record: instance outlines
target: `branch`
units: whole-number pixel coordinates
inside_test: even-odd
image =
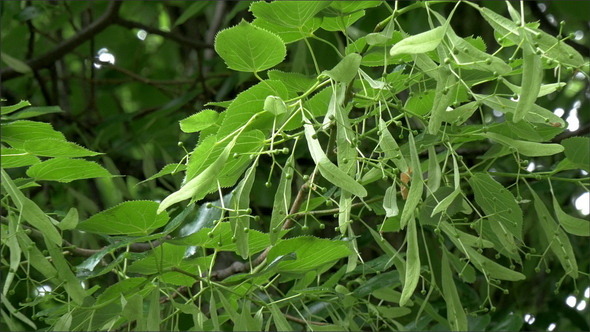
[[[186,38],[177,34],[165,31],[137,22],[131,21],[118,17],[116,17],[113,23],[131,29],[140,29],[144,30],[149,33],[155,34],[177,42],[183,44],[190,46],[196,49],[207,48],[211,48],[214,46],[212,44],[191,40],[193,39]]]
[[[565,139],[576,136],[582,136],[590,133],[590,123],[587,123],[575,131],[568,131],[561,134],[555,137],[552,141],[553,142],[558,143]]]
[[[102,31],[116,20],[118,13],[118,11],[122,4],[122,1],[112,1],[102,16],[87,27],[71,38],[62,42],[52,50],[36,58],[26,62],[26,63],[33,71],[49,67],[56,61],[60,59],[65,55],[73,50]],[[8,67],[0,71],[0,76],[3,81],[6,81],[23,75],[23,73],[18,72],[13,69]]]

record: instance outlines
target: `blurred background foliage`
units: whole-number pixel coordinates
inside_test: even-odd
[[[81,219],[126,200],[137,199],[159,200],[180,186],[182,178],[170,176],[137,185],[167,164],[177,162],[196,145],[197,137],[181,133],[178,121],[202,109],[206,102],[231,100],[240,92],[258,81],[250,74],[230,71],[212,49],[216,32],[252,17],[248,10],[251,1],[1,1],[0,5],[1,55],[1,95],[7,106],[24,99],[37,106],[58,105],[64,112],[45,115],[36,120],[50,123],[70,140],[106,154],[96,158],[114,174],[125,175],[117,178],[75,182],[68,184],[54,183],[31,189],[31,198],[46,210],[63,215],[72,206],[78,207]],[[566,42],[587,57],[590,53],[589,1],[525,1],[527,21],[539,21],[540,28],[551,34],[567,37]],[[552,293],[556,279],[541,272],[535,289],[521,289],[522,305],[537,316],[528,328],[544,330],[553,322],[562,330],[589,330],[587,310],[577,310],[563,302],[575,290],[573,285],[563,285],[557,296]],[[568,119],[569,129],[562,136],[587,135],[590,130],[589,87],[584,75],[572,73],[566,89],[542,98],[538,103]],[[470,6],[460,6],[452,22],[453,28],[460,36],[479,35],[491,50],[498,48],[491,29]],[[313,74],[313,64],[302,41],[288,44],[288,58],[277,69]],[[377,8],[370,9],[348,32],[350,36],[363,36],[388,14]],[[410,34],[423,31],[429,24],[424,10],[397,18]],[[315,40],[310,40],[322,68],[331,68],[340,60],[332,48]],[[502,1],[476,2],[508,17],[506,6]],[[342,43],[342,36],[336,33],[322,31],[319,36],[336,44]],[[252,202],[268,209],[273,199],[262,194]],[[566,212],[573,211],[576,192],[564,203]],[[453,4],[443,4],[443,11],[450,12]],[[13,179],[19,177],[18,170],[11,170]],[[556,190],[565,194],[570,189],[563,187]],[[511,326],[496,326],[502,331]],[[410,3],[401,1],[400,9]],[[510,312],[498,312],[506,317]],[[504,308],[500,300],[497,308]]]

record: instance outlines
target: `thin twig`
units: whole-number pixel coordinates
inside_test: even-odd
[[[60,59],[80,45],[102,31],[112,23],[116,18],[118,14],[118,11],[122,4],[122,1],[111,1],[107,9],[100,18],[95,21],[86,28],[71,38],[62,42],[52,50],[36,58],[26,62],[27,65],[33,70],[37,70],[51,66],[56,61]],[[4,82],[5,81],[21,76],[23,73],[14,70],[13,68],[7,67],[0,71],[0,76]]]
[[[183,45],[190,46],[196,49],[208,48],[212,48],[213,44],[201,42],[186,38],[177,34],[161,30],[138,22],[132,21],[117,17],[114,21],[115,24],[131,29],[140,29],[152,34],[155,34],[177,42]]]
[[[316,325],[321,326],[328,325],[328,323],[319,322],[306,320],[288,314],[284,314],[285,318],[294,322],[301,323],[299,324],[306,325]]]

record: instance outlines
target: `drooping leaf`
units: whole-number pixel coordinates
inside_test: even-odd
[[[494,180],[490,175],[482,173],[474,173],[469,180],[469,184],[473,188],[475,196],[475,200],[485,213],[490,216],[490,220],[493,224],[492,228],[495,232],[508,233],[522,241],[522,230],[523,218],[522,211],[516,202],[516,200],[510,191]]]
[[[444,298],[447,305],[447,318],[451,326],[451,330],[456,331],[467,331],[468,329],[467,317],[463,308],[450,268],[446,252],[443,252],[441,267],[442,271],[441,273],[442,277],[442,289]]]
[[[287,107],[283,100],[279,97],[275,96],[268,96],[265,100],[263,110],[270,113],[275,116],[279,116],[284,114],[287,113]]]
[[[248,237],[250,229],[250,217],[247,211],[249,211],[250,199],[250,195],[255,175],[257,159],[246,172],[242,181],[237,186],[233,192],[232,198],[230,202],[230,223],[233,235],[236,238],[237,252],[241,257],[245,259],[249,256]]]
[[[515,140],[502,135],[490,132],[480,135],[488,138],[498,142],[508,147],[512,147],[519,153],[523,155],[532,157],[543,156],[548,156],[556,154],[564,151],[564,147],[560,144],[542,143],[532,142],[520,140]]]
[[[408,166],[406,161],[400,150],[399,146],[387,128],[386,123],[380,118],[379,127],[379,144],[384,153],[386,157],[392,160],[398,169],[402,172],[408,172]]]
[[[62,242],[62,238],[61,236],[46,214],[42,211],[40,207],[22,193],[16,186],[14,182],[6,172],[1,168],[2,185],[25,220],[40,231],[41,231],[43,235],[53,243],[60,246]]]
[[[159,205],[157,212],[159,214],[167,208],[174,204],[188,199],[197,200],[202,199],[210,190],[211,186],[215,184],[216,178],[219,173],[225,164],[229,156],[231,150],[235,144],[235,137],[224,149],[217,159],[213,162],[203,171],[194,178],[192,179],[177,191],[166,197]]]
[[[157,213],[158,203],[153,201],[128,201],[94,215],[78,224],[77,229],[93,233],[115,235],[140,236],[149,234],[156,229],[164,225],[169,219],[167,212],[161,213]]]
[[[422,198],[423,188],[424,186],[422,172],[416,145],[413,134],[409,133],[408,139],[408,143],[410,151],[411,165],[411,181],[405,205],[402,211],[400,223],[403,230],[409,221],[413,219],[415,210]]]
[[[399,213],[399,209],[397,205],[397,199],[396,195],[397,193],[395,185],[395,181],[391,186],[387,188],[385,194],[383,198],[383,208],[385,209],[387,218],[397,216]]]
[[[155,174],[144,180],[139,182],[138,184],[144,183],[166,175],[172,174],[176,174],[186,170],[186,165],[182,164],[175,163],[166,165],[159,171]]]
[[[571,234],[579,236],[590,236],[590,221],[575,217],[565,213],[558,202],[554,196],[553,199],[553,204],[556,216],[560,224],[564,230]]]
[[[273,208],[271,216],[270,229],[270,241],[273,246],[278,239],[281,226],[285,221],[286,217],[290,210],[293,173],[294,172],[293,155],[291,155],[285,163],[281,174],[278,187],[274,197]]]
[[[522,81],[521,85],[526,88],[521,90],[514,113],[513,121],[516,122],[523,120],[536,100],[543,80],[543,67],[540,55],[536,54],[531,41],[532,37],[523,29],[521,30],[522,40],[523,58]]]
[[[390,51],[390,55],[394,56],[402,54],[416,54],[425,53],[436,49],[442,40],[445,34],[445,26],[440,26],[422,33],[405,38],[393,46]]]
[[[407,230],[406,237],[407,245],[406,258],[407,266],[406,264],[405,278],[399,305],[403,306],[407,303],[417,286],[420,276],[420,266],[421,268],[417,234],[417,227],[415,218],[412,217],[407,224]]]
[[[549,123],[553,126],[562,128],[565,127],[565,121],[560,117],[556,115],[552,112],[534,103],[524,117],[524,120],[534,123],[545,124]],[[487,106],[502,113],[509,113],[514,114],[518,102],[512,100],[500,97],[496,95],[484,95],[474,94],[475,98]]]
[[[557,257],[565,272],[573,278],[578,278],[578,267],[575,255],[570,241],[566,233],[558,225],[551,215],[544,203],[534,190],[532,190],[529,186],[532,197],[535,210],[536,211],[539,223],[548,242],[552,252]]]
[[[286,50],[285,45],[280,37],[270,32],[257,27],[243,20],[237,25],[228,29],[223,30],[217,34],[215,41],[215,50],[223,59],[229,68],[233,70],[247,72],[257,72],[268,69],[282,62],[286,55]]]
[[[304,124],[306,140],[307,140],[309,150],[315,163],[316,163],[320,172],[324,178],[333,184],[359,197],[365,197],[367,193],[366,189],[355,180],[332,163],[327,157],[317,139],[313,137],[316,135],[315,130],[311,124]],[[306,118],[304,121],[308,121]]]

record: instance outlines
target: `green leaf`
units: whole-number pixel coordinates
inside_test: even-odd
[[[482,173],[474,173],[468,182],[474,191],[475,199],[477,203],[489,217],[489,222],[493,223],[492,227],[495,232],[500,233],[504,233],[508,232],[518,239],[522,241],[522,230],[523,218],[522,211],[516,202],[516,200],[510,191],[494,180],[490,175]]]
[[[409,111],[414,114],[422,116],[425,115],[431,111],[435,102],[435,91],[429,89],[429,90],[424,91],[414,94],[405,101],[404,107]]]
[[[447,318],[453,331],[467,331],[468,327],[467,318],[459,297],[455,283],[453,279],[446,252],[443,251],[441,268],[442,282],[442,290],[443,296],[447,305]]]
[[[0,52],[0,57],[1,59],[6,65],[14,70],[19,73],[26,74],[30,72],[31,72],[31,68],[26,63],[3,52]]]
[[[17,238],[17,237],[13,235],[19,232],[18,227],[18,220],[15,214],[9,214],[8,218],[8,227],[4,226],[4,227],[1,231],[2,244],[8,246],[10,253],[10,260],[8,273],[5,274],[2,291],[2,294],[7,294],[19,268],[21,261],[21,257],[22,251]],[[12,236],[8,236],[8,234],[12,234]]]
[[[564,151],[566,157],[571,161],[576,164],[576,166],[590,172],[590,137],[572,137],[566,139],[561,142],[565,150]]]
[[[395,182],[393,182],[391,186],[386,189],[385,194],[383,198],[383,208],[385,209],[386,213],[386,218],[397,216],[399,213],[399,209],[397,205],[397,202]]]
[[[467,257],[471,260],[473,265],[479,270],[485,274],[489,277],[501,280],[513,281],[517,281],[526,279],[525,275],[519,272],[515,271],[497,263],[494,261],[480,254],[474,249],[471,247],[463,247],[456,241],[452,238],[450,238],[461,251],[465,253]]]
[[[456,227],[450,224],[446,221],[441,221],[439,224],[444,233],[449,237],[453,237],[457,241],[463,245],[480,248],[493,248],[494,244],[489,241],[458,230]]]
[[[173,175],[181,172],[185,170],[186,170],[187,166],[183,164],[174,163],[172,164],[168,164],[163,167],[160,171],[146,179],[137,183],[138,185],[161,177],[167,175],[171,174]]]
[[[279,97],[275,96],[268,96],[265,100],[263,110],[270,113],[275,116],[279,116],[285,114],[288,110],[286,105],[283,100]]]
[[[17,120],[30,118],[35,117],[42,115],[57,113],[63,113],[64,111],[58,106],[47,106],[43,107],[29,107],[24,110],[10,116],[6,117],[11,120]]]
[[[546,124],[548,123],[562,128],[565,127],[565,121],[560,117],[559,117],[552,112],[535,104],[534,103],[524,117],[526,121],[534,123]],[[510,113],[514,114],[517,104],[517,102],[512,100],[496,96],[497,95],[484,95],[474,94],[475,98],[487,106],[502,113]]]
[[[403,306],[407,303],[417,286],[420,276],[420,267],[421,267],[417,235],[417,227],[415,218],[412,217],[407,224],[407,230],[406,239],[407,243],[406,260],[407,264],[405,274],[405,279],[399,304]]]
[[[247,72],[257,72],[268,69],[282,62],[286,55],[286,50],[285,45],[280,37],[272,33],[257,27],[245,21],[241,21],[239,24],[231,28],[223,30],[217,34],[215,41],[215,50],[223,59],[229,68],[233,70]]]
[[[507,74],[512,71],[511,67],[499,58],[482,51],[463,38],[458,37],[450,27],[447,32],[447,36],[452,43],[454,52],[452,56],[458,66],[469,69],[491,72],[495,72],[501,75]]]
[[[73,273],[68,262],[64,256],[61,244],[56,244],[46,237],[45,239],[45,243],[53,264],[57,271],[57,276],[71,299],[78,305],[82,305],[87,295],[87,291],[83,288],[79,279]]]
[[[20,120],[17,121],[1,125],[1,140],[9,144],[14,148],[18,148],[22,149],[25,141],[39,139],[49,139],[66,140],[63,134],[57,131],[55,131],[51,125],[46,123],[38,122],[27,120]]]
[[[30,177],[36,180],[55,181],[66,183],[76,180],[93,178],[112,177],[108,170],[94,162],[88,161],[81,159],[73,159],[62,157],[58,157],[41,162],[32,166],[27,170],[26,174]]]
[[[166,224],[169,219],[167,212],[157,214],[158,203],[153,201],[128,201],[94,215],[78,224],[77,229],[93,233],[113,235],[140,236],[147,235]]]
[[[409,133],[408,139],[408,143],[410,151],[411,163],[411,181],[406,202],[402,211],[400,219],[400,225],[403,230],[409,221],[413,219],[415,210],[421,200],[424,185],[421,166],[413,135],[412,133]]]
[[[408,172],[408,166],[406,161],[400,150],[399,146],[389,131],[385,122],[380,118],[379,127],[379,144],[384,153],[387,158],[392,160],[397,168],[402,172]]]
[[[8,106],[0,106],[0,115],[5,115],[19,110],[20,109],[31,105],[32,104],[28,101],[26,100],[22,100],[16,104]]]
[[[219,116],[219,113],[213,110],[209,109],[205,109],[180,121],[180,127],[182,131],[186,133],[190,133],[197,132],[209,127],[215,123]]]
[[[341,83],[345,83],[347,84],[351,82],[357,74],[362,58],[359,54],[355,53],[351,53],[346,56],[333,68],[331,70],[325,71],[319,76],[325,75],[331,78],[335,81]]]
[[[122,295],[126,295],[137,292],[140,286],[146,283],[147,279],[143,277],[131,277],[133,278],[123,279],[118,282],[113,284],[104,290],[104,292],[99,295],[96,301],[97,304],[104,303],[118,298]]]
[[[378,274],[359,285],[358,287],[353,290],[352,295],[359,298],[363,298],[370,294],[379,294],[387,298],[392,302],[399,303],[401,297],[400,293],[393,291],[392,286],[400,284],[400,271],[389,271],[387,272]],[[407,304],[409,305],[413,301],[408,300]]]
[[[285,72],[278,70],[274,69],[268,71],[267,74],[270,80],[274,80],[281,81],[289,91],[298,92],[304,92],[308,90],[316,81],[316,79],[296,72]]]
[[[213,162],[199,174],[188,182],[177,191],[166,197],[160,204],[157,211],[158,215],[160,213],[172,205],[188,199],[197,200],[201,199],[208,193],[210,189],[215,183],[217,176],[225,164],[229,156],[231,150],[235,144],[235,137],[224,149],[217,159]]]
[[[390,55],[394,56],[402,54],[417,54],[424,53],[435,50],[442,40],[445,34],[445,26],[441,26],[419,34],[408,37],[395,44],[390,51]]]
[[[513,121],[516,122],[523,120],[536,100],[543,80],[543,65],[540,57],[533,48],[531,40],[533,38],[522,28],[521,33],[523,37],[522,44],[523,53],[522,80],[521,85],[526,88],[521,90],[517,104],[514,113]]]
[[[504,17],[490,9],[485,7],[476,7],[480,12],[484,18],[494,29],[498,34],[504,38],[507,38],[517,44],[520,42],[520,32],[517,25],[512,21]]]
[[[267,257],[267,261],[271,262],[278,257],[295,252],[296,260],[283,261],[279,263],[278,268],[279,272],[303,272],[315,269],[320,268],[331,262],[349,255],[350,251],[346,242],[326,239],[322,239],[310,236],[304,236],[280,241],[270,250]]]
[[[268,308],[270,311],[273,318],[273,322],[275,326],[275,330],[278,331],[292,331],[293,329],[289,323],[287,321],[284,315],[284,313],[282,313],[277,305],[273,303],[268,304]]]
[[[538,47],[542,52],[543,57],[550,59],[560,64],[577,68],[583,67],[585,63],[587,63],[583,56],[571,46],[566,43],[562,40],[560,40],[540,29],[533,29],[535,37],[532,38],[534,43],[538,44]]]
[[[43,233],[44,237],[48,239],[54,244],[61,245],[62,241],[61,236],[46,214],[39,207],[39,206],[29,199],[18,189],[13,181],[7,173],[2,168],[1,170],[2,185],[12,200],[24,219],[34,227]]]
[[[25,150],[19,149],[0,147],[0,157],[2,161],[2,167],[6,169],[33,165],[34,164],[40,163],[40,159],[26,152]]]
[[[70,209],[66,215],[62,220],[57,226],[62,230],[68,230],[75,229],[78,224],[79,220],[78,210],[75,208],[70,208]]]
[[[344,32],[349,27],[353,24],[360,19],[365,16],[365,10],[360,10],[351,14],[332,17],[327,17],[329,16],[324,17],[321,26],[322,29],[328,31],[335,31],[333,32],[339,31]]]
[[[530,192],[533,198],[533,202],[538,219],[538,221],[553,253],[558,259],[566,273],[576,280],[579,274],[575,255],[570,241],[566,233],[560,228],[551,215],[545,204],[533,189],[529,185]]]
[[[443,120],[443,116],[449,106],[456,101],[458,85],[457,79],[447,66],[443,66],[441,65],[438,70],[439,72],[430,118],[428,124],[428,133],[433,135],[437,134]]]
[[[255,26],[278,35],[285,44],[289,44],[312,36],[315,31],[320,27],[321,20],[316,18],[308,21],[303,25],[299,27],[295,27],[291,28],[278,25],[261,18],[257,18],[251,23]]]
[[[185,237],[173,239],[168,241],[169,242],[176,245],[189,246],[199,246],[205,248],[212,248],[221,251],[237,251],[237,247],[236,242],[232,241],[234,235],[230,224],[226,222],[222,222],[211,228],[202,228],[197,232]],[[253,229],[251,229],[248,234],[248,243],[249,253],[252,254],[258,253],[266,248],[270,245],[269,235]]]
[[[225,116],[217,133],[218,139],[222,139],[242,126],[250,120],[254,115],[258,117],[250,124],[249,128],[262,130],[265,133],[271,129],[275,116],[267,112],[262,112],[264,108],[264,104],[268,96],[278,96],[284,100],[288,99],[288,91],[281,81],[265,80],[240,93],[232,102],[225,112]]]
[[[28,140],[24,142],[23,147],[24,150],[33,155],[45,157],[79,157],[94,156],[103,154],[89,150],[77,144],[58,139],[50,139],[46,138],[44,139],[40,139]]]
[[[335,165],[326,158],[319,161],[317,165],[321,175],[327,180],[333,184],[350,193],[359,197],[364,197],[368,195],[366,189],[355,180],[341,170]]]
[[[202,12],[203,10],[210,2],[202,1],[197,1],[192,3],[182,12],[182,13],[177,19],[174,24],[174,26],[177,26],[182,24],[192,17]]]
[[[569,233],[574,235],[581,236],[590,236],[590,221],[574,217],[567,214],[563,211],[556,198],[553,196],[553,204],[556,216],[563,229]]]
[[[455,108],[449,109],[447,108],[441,115],[441,120],[452,124],[459,125],[463,123],[468,120],[471,116],[478,108],[482,103],[478,101],[473,101],[468,103],[467,103]]]
[[[24,232],[17,232],[16,235],[21,248],[23,252],[24,257],[28,257],[28,259],[31,264],[31,266],[47,279],[53,279],[57,277],[57,272],[55,268],[47,259],[43,252],[37,247],[37,243],[32,241]],[[62,241],[60,237],[59,241],[60,245]]]
[[[546,144],[519,140],[515,140],[502,135],[490,132],[485,133],[480,135],[488,138],[498,142],[508,147],[512,147],[519,153],[523,155],[533,157],[544,156],[548,156],[556,154],[564,151],[564,147],[559,144]]]
[[[308,120],[304,119],[305,136],[306,136],[308,147],[313,159],[317,166],[322,176],[328,181],[344,190],[348,191],[354,195],[361,197],[365,197],[367,193],[366,189],[360,184],[330,161],[324,152],[320,144],[314,136],[317,134],[312,124],[307,124]]]
[[[243,178],[234,190],[230,203],[230,220],[229,220],[236,242],[237,248],[237,252],[244,260],[249,256],[248,235],[250,228],[250,215],[245,211],[248,211],[250,203],[250,195],[255,175],[257,160],[256,160],[245,174]]]
[[[262,1],[252,3],[250,10],[256,17],[264,19],[274,24],[290,28],[298,28],[306,24],[309,20],[313,19],[316,14],[326,7],[330,5],[330,1],[276,1],[269,3]]]
[[[274,245],[279,238],[281,226],[285,221],[287,214],[289,213],[291,202],[292,183],[294,168],[293,159],[293,155],[291,155],[284,164],[276,193],[274,199],[270,225],[270,232],[269,230],[271,244]]]

